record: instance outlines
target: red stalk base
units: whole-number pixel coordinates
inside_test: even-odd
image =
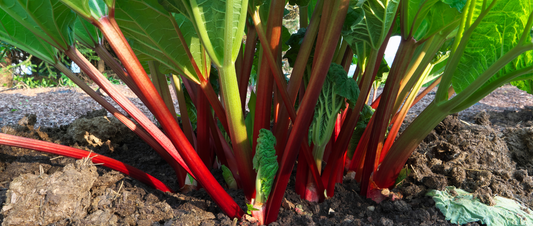
[[[319,201],[319,197],[317,193],[316,185],[315,184],[311,182],[312,183],[308,183],[305,190],[305,200],[312,202],[316,202],[315,203]]]
[[[260,225],[264,225],[265,219],[265,215],[266,205],[261,204],[259,205],[254,205],[253,208],[258,210],[251,211],[252,217],[256,218],[258,220],[258,224]]]

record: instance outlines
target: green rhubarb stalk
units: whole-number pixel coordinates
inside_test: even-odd
[[[184,133],[189,141],[193,146],[196,149],[197,146],[196,137],[193,130],[190,118],[189,118],[187,106],[184,92],[184,88],[182,86],[181,81],[178,75],[173,74],[172,76],[172,80],[171,81],[178,101],[178,105],[181,118],[182,125]]]
[[[172,98],[170,95],[170,91],[169,90],[167,81],[166,76],[159,71],[159,67],[160,63],[156,61],[148,61],[149,68],[152,80],[152,82],[168,108],[172,115],[176,116],[176,113]]]

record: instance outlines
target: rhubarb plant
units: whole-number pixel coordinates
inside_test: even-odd
[[[296,192],[306,199],[319,202],[334,195],[335,183],[341,183],[346,170],[355,172],[355,179],[361,183],[361,194],[379,200],[380,189],[392,187],[407,159],[423,139],[446,115],[466,109],[498,87],[509,82],[531,93],[533,73],[533,3],[529,0],[360,0],[294,0],[287,3],[299,5],[300,29],[289,37],[282,25],[286,0],[263,1],[259,0],[54,0],[40,1],[0,0],[0,39],[24,50],[61,70],[93,98],[145,141],[174,168],[181,188],[193,178],[206,190],[221,209],[231,217],[240,217],[245,213],[215,179],[210,170],[221,165],[229,188],[241,188],[251,212],[262,224],[275,221],[290,177],[297,161]],[[159,129],[110,83],[75,48],[76,42],[94,50],[132,90],[153,114],[164,131]],[[81,67],[133,120],[122,114],[69,71],[58,59],[58,53],[63,53]],[[64,151],[55,151],[47,144],[39,142],[30,146],[31,140],[0,135],[0,144],[19,146],[78,158],[85,153],[70,148],[56,147]],[[400,127],[410,107],[434,87],[438,87],[434,101],[398,136]],[[391,36],[400,36],[400,46],[390,67],[382,60]],[[121,166],[114,160],[94,157],[99,161],[154,185],[153,178]],[[180,106],[172,105],[166,77],[170,78]],[[120,61],[115,60],[103,45],[108,42]],[[292,70],[282,70],[282,60],[287,57]],[[384,88],[380,96],[369,94],[379,86]],[[357,65],[353,74],[347,74],[352,63]],[[284,42],[290,47],[282,58]],[[433,81],[424,91],[420,92],[428,81]],[[250,79],[253,67],[257,78]],[[176,118],[178,106],[181,123]],[[248,102],[249,85],[252,92]],[[171,189],[156,185],[163,190]]]

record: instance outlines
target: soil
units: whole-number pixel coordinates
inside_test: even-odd
[[[319,204],[305,202],[294,191],[294,178],[290,181],[277,221],[270,225],[451,225],[435,207],[435,202],[424,194],[430,189],[442,189],[447,186],[456,186],[474,194],[486,204],[491,204],[495,195],[515,199],[531,209],[533,203],[533,161],[533,107],[519,105],[505,106],[521,97],[529,100],[527,95],[505,86],[487,98],[498,98],[500,94],[509,99],[495,106],[482,101],[471,109],[448,117],[436,127],[418,148],[405,165],[412,171],[393,192],[398,192],[404,198],[377,203],[359,195],[359,186],[357,182],[347,179],[335,186],[335,196]],[[203,189],[182,193],[163,193],[118,172],[90,164],[86,161],[57,156],[24,149],[0,146],[0,210],[0,224],[5,225],[197,225],[254,225],[253,220],[248,217],[234,221],[221,212]],[[178,191],[178,186],[172,169],[147,145],[102,110],[88,112],[71,123],[53,127],[35,127],[39,117],[28,115],[14,124],[4,126],[1,132],[68,145],[111,157],[132,165],[154,176]],[[245,209],[242,192],[238,190],[228,190],[229,194]],[[214,170],[213,174],[223,184],[220,170]],[[466,225],[481,225],[476,222]],[[412,114],[417,114],[416,107]]]

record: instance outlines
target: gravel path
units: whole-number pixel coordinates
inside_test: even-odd
[[[33,114],[37,115],[37,121],[36,126],[41,126],[52,127],[69,124],[77,118],[85,114],[89,111],[101,109],[99,105],[81,90],[76,88],[58,87],[60,88],[53,88],[19,89],[11,90],[0,90],[0,126],[8,125],[17,123],[25,114]],[[481,111],[496,111],[501,112],[506,110],[513,111],[529,106],[533,106],[533,96],[510,85],[506,85],[498,89],[471,107],[460,113],[460,118],[466,121],[472,121],[474,115]],[[125,85],[116,85],[117,88],[146,114],[149,118],[153,119],[152,114],[148,110],[134,94]],[[407,118],[411,118],[419,114],[434,98],[436,92],[431,92],[411,109]],[[107,95],[106,99],[120,109]],[[174,96],[175,104],[177,107],[177,102]]]

